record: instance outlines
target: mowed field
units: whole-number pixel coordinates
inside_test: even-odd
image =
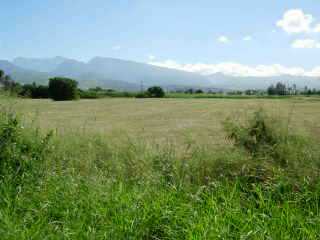
[[[98,134],[111,137],[119,136],[144,138],[150,141],[161,141],[166,140],[180,143],[191,139],[200,143],[215,143],[219,144],[225,142],[225,135],[223,129],[223,122],[229,117],[241,120],[246,119],[247,115],[258,109],[263,108],[274,117],[279,118],[288,123],[290,129],[298,133],[307,133],[319,140],[320,136],[320,99],[314,98],[272,99],[131,99],[109,98],[111,99],[85,100],[66,102],[56,102],[49,100],[32,100],[26,99],[2,100],[2,104],[13,108],[22,114],[24,121],[33,123],[44,130],[53,130],[60,134],[79,132]]]

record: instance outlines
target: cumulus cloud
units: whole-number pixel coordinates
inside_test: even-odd
[[[148,55],[148,59],[151,61],[153,61],[157,58],[153,55]]]
[[[226,44],[230,42],[230,39],[226,36],[222,36],[224,35],[220,36],[219,36],[217,40],[217,41],[221,43]]]
[[[297,39],[299,40],[295,40],[292,44],[292,47],[295,48],[305,49],[305,48],[307,49],[320,48],[320,42],[316,40],[312,39]]]
[[[312,15],[304,13],[301,9],[292,9],[285,12],[282,19],[277,22],[276,25],[281,28],[288,33],[306,33],[311,31],[311,24],[313,23],[314,19]]]
[[[188,64],[181,64],[176,62],[172,60],[167,60],[162,62],[150,62],[149,64],[155,65],[157,66],[175,69],[185,71],[197,73],[204,75],[208,75],[217,73],[221,73],[229,76],[246,77],[268,77],[285,75],[298,76],[305,76],[320,77],[320,66],[308,71],[303,68],[299,67],[286,67],[278,64],[268,65],[264,65],[250,66],[232,62],[226,62],[215,64],[206,64],[202,63]]]
[[[248,36],[243,37],[243,41],[252,41],[253,40],[252,36],[248,35]]]

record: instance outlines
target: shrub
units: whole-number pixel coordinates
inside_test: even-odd
[[[27,97],[36,98],[34,99],[43,98],[49,98],[49,90],[48,86],[38,85],[35,83],[31,84],[27,84],[23,85],[19,93],[20,96]]]
[[[148,98],[149,97],[147,93],[146,92],[142,92],[135,95],[137,96],[134,97],[139,98]]]
[[[148,96],[154,98],[163,98],[165,96],[165,92],[164,91],[161,87],[157,86],[152,87],[148,88],[147,93]]]
[[[57,101],[70,100],[74,100],[78,98],[78,91],[77,87],[78,85],[77,81],[71,79],[65,78],[53,78],[49,80],[49,94],[52,99]]]
[[[97,91],[89,90],[83,90],[79,89],[79,94],[80,98],[85,99],[97,99],[101,97]]]

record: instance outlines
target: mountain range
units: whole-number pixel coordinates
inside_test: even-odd
[[[122,90],[133,91],[145,87],[156,85],[171,89],[198,88],[216,90],[226,89],[231,90],[258,89],[265,89],[269,86],[278,82],[282,82],[291,85],[296,84],[298,88],[302,88],[306,85],[311,88],[320,88],[320,80],[315,78],[307,77],[301,77],[286,75],[274,77],[240,77],[228,76],[221,73],[206,76],[188,72],[156,66],[148,64],[125,60],[110,58],[96,57],[87,62],[62,57],[46,58],[25,58],[19,57],[12,61],[0,60],[0,68],[10,75],[16,81],[22,83],[27,83],[36,82],[42,84],[46,84],[49,78],[58,76],[72,78],[77,80],[82,88],[94,87],[97,86]]]

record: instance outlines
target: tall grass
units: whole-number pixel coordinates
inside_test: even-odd
[[[113,143],[112,139],[80,134],[75,136],[41,135],[38,129],[21,125],[18,117],[12,113],[2,112],[0,119],[0,138],[1,142],[0,155],[0,233],[1,239],[316,239],[320,238],[319,186],[319,147],[309,139],[283,130],[287,127],[279,123],[261,111],[257,111],[247,123],[239,124],[230,119],[226,124],[226,137],[230,139],[230,145],[223,147],[192,145],[181,151],[174,144],[153,145],[137,139],[130,139],[121,145]]]

